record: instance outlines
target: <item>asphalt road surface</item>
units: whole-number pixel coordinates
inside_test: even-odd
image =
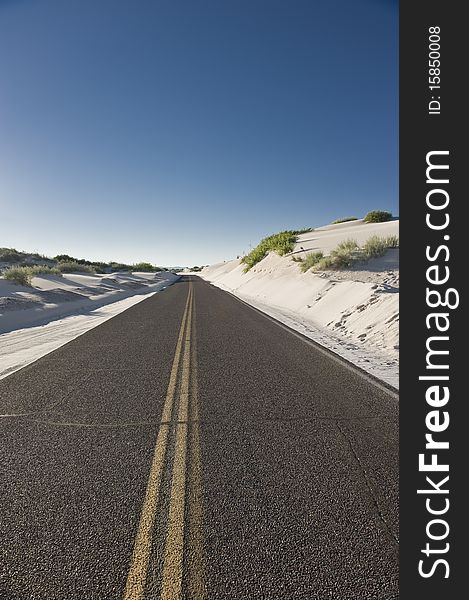
[[[315,599],[386,600],[398,597],[398,407],[396,397],[358,372],[231,296],[197,278],[185,277],[168,289],[138,304],[0,382],[0,599],[64,600],[215,599]]]

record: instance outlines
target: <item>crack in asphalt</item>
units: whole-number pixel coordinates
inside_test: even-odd
[[[399,545],[399,539],[385,517],[382,509],[372,487],[365,468],[362,463],[360,458],[353,445],[351,440],[342,428],[338,420],[336,420],[336,425],[339,431],[348,444],[352,454],[363,476],[368,491],[377,512],[379,518],[385,527],[385,529],[396,544]]]

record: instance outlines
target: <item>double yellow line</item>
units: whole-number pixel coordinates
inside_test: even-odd
[[[181,600],[183,595],[183,577],[185,529],[187,543],[191,546],[189,556],[187,590],[187,596],[201,600],[205,597],[202,524],[201,483],[201,467],[198,422],[197,387],[197,362],[195,336],[195,314],[193,284],[189,282],[189,290],[180,328],[162,415],[156,442],[143,505],[128,576],[124,600],[142,600],[144,596],[150,560],[155,522],[166,457],[172,431],[175,435],[168,516],[161,580],[161,591],[160,600]],[[185,485],[188,455],[190,459],[189,485]],[[192,421],[190,444],[188,449],[188,420]],[[185,512],[189,516],[189,528],[185,527]],[[186,512],[186,491],[189,498],[189,505]],[[191,404],[191,415],[189,415],[189,404]]]

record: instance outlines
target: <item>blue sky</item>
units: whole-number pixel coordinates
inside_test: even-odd
[[[0,0],[0,245],[54,254],[61,252],[92,259],[128,261],[148,260],[161,265],[205,264],[231,258],[246,251],[263,236],[284,229],[323,225],[338,217],[363,214],[372,209],[387,209],[398,215],[398,1],[386,0],[64,0]]]

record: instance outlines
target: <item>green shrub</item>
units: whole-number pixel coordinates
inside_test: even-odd
[[[383,256],[389,248],[395,248],[399,246],[399,238],[395,235],[386,237],[373,236],[369,238],[363,247],[359,247],[354,239],[343,240],[336,248],[331,251],[330,255],[319,258],[313,263],[311,267],[313,271],[336,270],[346,269],[352,267],[355,263]]]
[[[124,263],[110,262],[108,265],[112,272],[121,271],[132,271],[132,266]]]
[[[347,217],[335,220],[330,224],[338,224],[346,222],[358,220],[358,218],[353,216],[351,217]]]
[[[56,267],[51,267],[38,265],[34,265],[34,266],[25,267],[23,268],[28,268],[30,271],[32,276],[43,274],[50,275],[57,275],[62,276],[62,274],[58,268]]]
[[[31,281],[32,275],[28,267],[11,267],[4,270],[2,274],[5,279],[11,281],[23,286],[31,286]]]
[[[379,257],[383,255],[387,251],[387,246],[384,238],[377,236],[371,236],[366,242],[363,248],[365,258],[367,259]]]
[[[312,270],[316,272],[320,271],[329,270],[340,269],[339,260],[335,257],[330,255],[324,257],[318,262],[313,266]]]
[[[61,255],[57,255],[53,258],[58,262],[77,262],[77,259],[66,254],[59,254]]]
[[[297,231],[287,230],[272,235],[265,238],[248,254],[242,258],[242,262],[246,265],[244,272],[249,271],[252,267],[263,259],[270,251],[274,251],[281,256],[293,251],[298,235]]]
[[[368,259],[380,257],[384,255],[389,248],[395,248],[399,246],[399,238],[396,236],[381,237],[377,236],[371,236],[367,241],[363,247],[364,259]]]
[[[334,270],[341,270],[346,269],[351,267],[354,261],[354,257],[351,253],[342,252],[332,255],[326,256],[313,266],[313,271]]]
[[[384,222],[388,221],[392,219],[392,213],[386,211],[374,210],[376,211],[371,211],[367,213],[367,214],[364,218],[364,222],[369,223],[375,223]]]
[[[133,265],[132,269],[133,271],[146,272],[154,272],[159,270],[159,268],[155,267],[151,264],[147,262],[141,262]]]
[[[75,262],[67,261],[57,263],[57,269],[62,273],[72,273],[76,272],[81,273],[95,273],[95,269],[90,265],[86,265]]]
[[[101,265],[105,265],[106,263],[95,263],[91,261],[84,259],[79,259],[66,254],[62,254],[54,257],[54,261],[55,260],[62,263],[71,263],[90,266],[94,268],[96,264]]]
[[[252,267],[263,259],[270,251],[274,251],[281,256],[292,252],[299,235],[314,231],[314,228],[305,228],[297,230],[286,230],[269,236],[261,240],[261,242],[248,254],[241,259],[241,262],[245,264],[244,272],[249,271]]]
[[[349,238],[339,243],[335,249],[331,251],[331,255],[338,254],[350,253],[355,251],[359,248],[356,240]]]
[[[303,273],[307,271],[321,261],[324,257],[323,252],[319,251],[317,252],[307,253],[305,257],[302,261],[300,268]]]
[[[392,235],[385,238],[385,243],[386,241],[387,248],[399,248],[399,237],[395,235]]]
[[[11,267],[3,271],[3,277],[8,280],[13,281],[21,285],[28,286],[32,286],[31,281],[32,277],[42,274],[50,275],[52,274],[61,276],[60,272],[57,268],[37,265],[38,266],[31,266]]]
[[[368,239],[363,248],[364,252],[366,258],[374,258],[382,256],[385,252],[387,248],[384,239],[377,236],[373,236]]]
[[[303,258],[300,256],[292,256],[292,261],[294,262],[301,263],[303,262]]]
[[[358,250],[358,245],[355,239],[346,239],[337,245],[337,247],[331,251],[330,256],[326,257],[322,261],[318,261],[316,268],[319,269],[323,268],[338,269],[342,269],[349,268],[355,260]]]

